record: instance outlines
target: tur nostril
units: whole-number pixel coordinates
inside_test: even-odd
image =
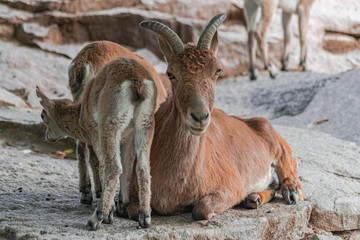
[[[203,115],[202,120],[204,120],[208,118],[209,117],[209,113],[207,113]]]
[[[196,121],[199,122],[200,122],[200,118],[196,115],[193,113],[191,113],[192,118]]]
[[[192,118],[196,121],[200,123],[201,123],[209,117],[209,113],[205,113],[204,115],[200,116],[197,115],[193,113],[191,113]]]

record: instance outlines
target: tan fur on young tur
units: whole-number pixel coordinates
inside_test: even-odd
[[[271,77],[275,78],[277,74],[277,69],[273,64],[269,62],[268,55],[268,49],[266,39],[267,31],[277,8],[282,8],[282,25],[284,33],[284,46],[281,60],[282,66],[282,70],[288,71],[289,49],[291,38],[291,22],[292,14],[297,14],[299,17],[299,22],[300,44],[301,48],[300,53],[300,65],[305,72],[306,68],[306,56],[307,52],[306,39],[311,6],[315,0],[245,0],[244,6],[247,25],[248,37],[248,45],[250,80],[256,80],[258,72],[254,65],[256,48],[255,38],[259,46],[261,59],[264,64],[264,68],[269,71]]]
[[[153,67],[146,61],[135,53],[130,51],[116,43],[105,41],[96,41],[85,46],[76,56],[71,63],[68,70],[69,84],[75,103],[80,100],[85,86],[92,78],[96,76],[105,65],[114,59],[122,57],[122,58],[135,59],[148,70],[157,87],[157,108],[166,98],[166,92],[161,80]],[[79,184],[81,195],[81,203],[86,204],[92,204],[93,200],[91,189],[91,183],[87,163],[87,157],[92,169],[95,187],[96,197],[100,198],[102,190],[99,173],[99,162],[93,149],[92,146],[79,141],[77,141],[77,154],[79,174]],[[118,212],[122,215],[124,204],[129,201],[122,202],[121,195],[119,198],[121,203],[118,206]]]
[[[135,160],[137,158],[136,171],[137,180],[139,187],[138,196],[140,200],[138,208],[139,212],[139,223],[141,227],[149,227],[151,222],[151,215],[150,200],[151,196],[150,183],[149,154],[154,131],[154,113],[156,109],[156,102],[158,97],[156,83],[151,74],[143,64],[134,59],[119,58],[105,65],[98,75],[86,84],[80,100],[74,103],[69,100],[50,100],[37,87],[37,96],[41,99],[40,103],[44,108],[42,115],[43,121],[47,125],[46,138],[50,140],[55,140],[69,136],[92,146],[100,164],[100,175],[103,191],[98,205],[94,213],[89,220],[88,224],[92,230],[98,229],[103,221],[107,223],[112,223],[113,215],[115,208],[114,197],[119,177],[121,182],[120,203],[125,204],[129,202],[129,186]]]
[[[209,219],[215,214],[220,213],[245,200],[246,206],[256,208],[270,200],[278,188],[277,175],[282,195],[286,202],[291,204],[303,199],[301,184],[299,180],[296,161],[289,146],[280,136],[266,119],[260,118],[244,119],[227,115],[223,111],[214,108],[215,90],[216,82],[221,71],[221,66],[215,55],[218,47],[217,28],[225,18],[225,14],[219,14],[212,19],[203,32],[197,44],[188,44],[184,45],[176,33],[166,26],[158,22],[150,21],[141,22],[140,26],[150,29],[158,33],[160,45],[168,63],[167,72],[172,84],[172,93],[155,114],[155,131],[151,151],[150,161],[152,181],[151,186],[152,192],[151,205],[152,209],[160,214],[171,214],[192,209],[192,215],[195,220]],[[133,178],[130,201],[127,211],[130,217],[137,219],[138,202],[136,182]]]

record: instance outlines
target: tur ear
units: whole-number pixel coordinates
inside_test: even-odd
[[[166,61],[169,62],[170,58],[175,54],[172,48],[168,42],[163,36],[159,35],[158,36],[159,44],[162,52],[165,57]]]
[[[42,105],[44,109],[48,110],[50,109],[54,106],[54,102],[47,97],[46,95],[42,93],[38,86],[36,88],[36,94],[41,100],[40,99],[40,104]]]
[[[210,46],[210,50],[212,50],[213,51],[215,56],[216,56],[218,49],[219,42],[218,37],[218,31],[216,31],[212,39]]]

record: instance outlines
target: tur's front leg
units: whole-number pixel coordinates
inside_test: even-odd
[[[76,153],[78,161],[79,181],[79,187],[81,194],[81,203],[84,204],[91,205],[93,201],[93,198],[91,190],[91,182],[87,165],[86,155],[86,144],[77,140],[76,143]]]
[[[280,184],[280,190],[285,201],[289,204],[296,204],[300,200],[304,200],[303,194],[301,186],[301,183],[299,179],[296,160],[289,145],[278,135],[281,150],[280,151],[279,157],[276,163],[276,172],[278,173]]]
[[[213,193],[215,194],[210,194],[203,197],[196,203],[195,203],[194,207],[192,211],[192,216],[194,220],[208,220],[214,216],[214,215],[222,212],[230,208],[235,205],[238,201],[233,197],[227,195],[229,194],[223,193]]]

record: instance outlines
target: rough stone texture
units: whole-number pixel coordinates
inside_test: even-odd
[[[312,203],[314,207],[310,221],[312,226],[329,231],[340,231],[356,229],[360,229],[360,169],[356,166],[360,152],[360,147],[353,143],[340,140],[333,137],[327,134],[319,133],[315,131],[303,130],[293,128],[277,127],[282,137],[287,140],[294,152],[297,159],[300,175],[304,191],[305,198]]]
[[[128,7],[135,6],[141,3],[141,0],[108,0],[104,1],[98,0],[65,0],[61,1],[55,0],[3,0],[2,2],[7,5],[11,7],[28,11],[36,13],[47,11],[61,11],[74,13],[79,12],[93,11],[112,8],[120,6]]]
[[[45,131],[46,129],[40,117],[41,109],[17,108],[9,107],[5,108],[0,106],[0,133],[1,145],[19,148],[26,151],[36,153],[47,153],[54,156],[57,150],[63,151],[67,149],[71,149],[75,150],[75,142],[73,139],[67,139],[59,141],[55,144],[44,141]],[[75,151],[69,156],[75,159]]]
[[[334,75],[310,72],[288,73],[281,73],[275,81],[261,75],[259,80],[254,82],[250,81],[245,77],[230,78],[217,84],[215,105],[228,113],[245,117],[252,117],[256,116],[265,117],[271,120],[275,124],[305,128],[311,128],[312,130],[323,131],[341,139],[353,141],[360,145],[360,124],[358,120],[360,117],[360,113],[353,108],[360,104],[358,94],[360,91],[358,81],[358,77],[360,74],[360,69],[353,70]],[[316,122],[328,119],[328,122],[316,123]]]
[[[336,33],[331,33],[331,32],[327,34],[326,33],[323,39],[323,48],[326,50],[336,54],[340,54],[349,52],[360,48],[360,41],[358,40],[354,37],[342,34]]]
[[[216,97],[215,106],[219,107],[229,114],[233,114],[245,117],[258,116],[265,117],[271,119],[286,115],[294,116],[304,111],[318,91],[326,85],[335,80],[327,74],[310,72],[301,72],[297,73],[280,73],[276,80],[272,80],[264,76],[260,76],[257,81],[249,81],[247,77],[230,78],[224,81],[218,82],[216,89]]]
[[[192,222],[190,213],[171,217],[157,216],[153,218],[153,225],[150,229],[136,230],[137,223],[129,220],[116,218],[113,225],[103,225],[99,231],[94,232],[88,231],[85,225],[87,220],[94,210],[95,206],[91,207],[80,204],[79,199],[76,161],[70,160],[59,160],[46,155],[34,153],[27,154],[13,148],[3,147],[0,151],[0,172],[1,176],[0,183],[0,199],[2,203],[0,207],[0,236],[15,239],[25,238],[44,239],[87,239],[91,238],[122,239],[142,239],[146,238],[157,239],[186,239],[190,238],[199,239],[217,238],[222,239],[300,239],[303,235],[310,216],[311,208],[310,203],[304,202],[298,205],[287,205],[281,200],[277,200],[257,210],[247,210],[239,208],[229,210],[215,217],[211,221]]]
[[[313,235],[312,235],[304,239],[305,240],[342,240],[344,239],[338,236],[331,236],[321,235],[315,234]]]
[[[136,48],[148,48],[162,59],[156,36],[137,26],[141,20],[158,20],[168,25],[178,33],[184,42],[197,40],[203,27],[212,16],[220,12],[228,12],[229,19],[220,28],[219,34],[221,41],[219,54],[224,70],[223,76],[231,76],[248,73],[247,41],[247,35],[244,24],[243,1],[239,0],[228,1],[224,0],[218,1],[156,0],[112,1],[98,1],[80,0],[59,2],[55,1],[20,1],[6,0],[0,7],[0,18],[4,18],[4,24],[0,26],[0,38],[8,41],[14,39],[31,46],[36,46],[44,49],[55,48],[48,45],[81,43],[96,40],[110,40]],[[315,2],[309,23],[308,46],[308,69],[319,72],[340,72],[360,66],[359,51],[359,43],[360,33],[358,16],[359,2],[355,0],[330,1],[320,0]],[[279,61],[282,48],[283,35],[281,25],[281,14],[279,9],[270,27],[268,36],[270,59],[279,67]],[[298,38],[297,16],[293,19],[292,27],[295,37],[291,44],[291,50],[290,67],[296,70],[298,66],[300,48]],[[13,10],[7,6],[41,13],[34,14],[20,10]],[[263,67],[258,58],[256,66]],[[337,12],[341,9],[342,16]],[[335,33],[336,39],[332,37]]]
[[[49,97],[54,98],[65,97],[70,98],[70,93],[67,87],[67,68],[70,60],[63,57],[54,56],[53,54],[47,53],[12,43],[0,42],[0,72],[2,73],[1,77],[0,86],[1,87],[7,90],[25,89],[29,90],[29,95],[27,96],[27,100],[31,107],[40,106],[39,101],[35,94],[35,87],[38,86],[47,93]]]
[[[27,107],[27,105],[24,101],[23,99],[8,91],[1,87],[0,88],[0,101],[3,105],[1,106],[5,106],[22,107]]]
[[[320,89],[306,109],[299,115],[292,117],[287,117],[285,116],[275,120],[274,123],[283,125],[300,127],[303,128],[310,128],[314,130],[325,132],[342,139],[353,141],[360,145],[360,114],[355,107],[360,105],[360,99],[359,97],[360,87],[359,83],[360,69],[339,74],[331,77],[330,80],[331,83]],[[321,120],[328,119],[328,121],[322,124],[316,125],[310,124]]]

